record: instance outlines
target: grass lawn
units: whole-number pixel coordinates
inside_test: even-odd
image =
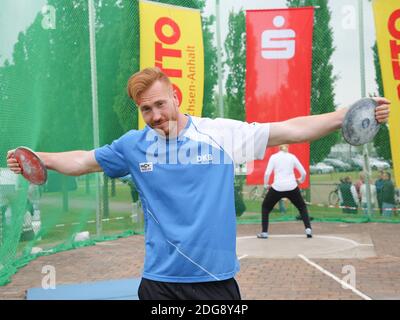
[[[39,234],[40,238],[26,241],[20,241],[17,250],[17,256],[23,252],[25,248],[38,247],[45,249],[49,249],[59,244],[72,241],[74,234],[85,231],[89,231],[91,239],[96,239],[96,231],[95,212],[82,212],[82,210],[72,210],[65,212],[56,207],[48,207],[43,210],[44,213],[52,211],[52,214],[44,214],[42,221],[41,230]],[[143,222],[133,223],[131,217],[131,212],[118,212],[118,215],[114,214],[110,214],[110,219],[102,222],[102,228],[101,237],[114,236],[128,232],[143,233]]]
[[[334,172],[327,174],[311,174],[310,177],[310,183],[339,183],[340,179],[346,176],[350,176],[352,179],[353,183],[359,180],[359,176],[362,171],[352,171],[350,172]],[[379,171],[375,170],[371,170],[371,178],[373,183],[374,183],[378,175]],[[388,169],[390,170],[385,170],[388,172],[392,174],[392,169]]]
[[[308,205],[309,215],[315,219],[312,221],[339,222],[347,222],[351,223],[360,222],[368,222],[368,217],[363,214],[360,209],[359,209],[357,214],[347,214],[342,212],[342,209],[336,208],[323,207],[315,205]],[[261,208],[262,200],[245,200],[246,212],[241,216],[237,218],[238,223],[261,223]],[[270,215],[270,221],[293,221],[298,214],[297,210],[289,201],[285,201],[286,210],[285,214],[281,213],[276,209],[273,210]],[[375,211],[370,220],[374,222],[383,222],[400,223],[400,217],[397,213],[389,218],[381,216]]]

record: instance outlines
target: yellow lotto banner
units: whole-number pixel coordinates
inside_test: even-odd
[[[140,19],[140,69],[156,66],[163,70],[171,80],[180,102],[180,112],[196,116],[201,116],[203,103],[204,79],[204,56],[202,31],[200,10],[163,4],[154,2],[141,0],[139,3]],[[142,117],[139,111],[139,129],[142,129],[145,125]]]
[[[375,0],[373,4],[375,20],[377,41],[378,46],[379,58],[381,66],[385,97],[391,101],[391,112],[389,120],[390,141],[396,186],[400,188],[400,0]]]

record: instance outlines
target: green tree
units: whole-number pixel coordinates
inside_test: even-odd
[[[332,55],[334,51],[333,40],[333,32],[330,26],[331,13],[326,0],[287,0],[288,7],[319,6],[315,12],[312,53],[313,57],[312,66],[312,81],[311,104],[311,114],[321,114],[334,111],[335,107],[334,98],[335,98],[334,89],[334,85],[337,78],[333,74],[333,66],[331,60]],[[310,157],[311,163],[316,163],[321,161],[329,154],[331,149],[340,139],[340,133],[336,131],[321,139],[311,142],[310,149]]]
[[[228,35],[225,41],[225,45],[226,59],[225,63],[228,67],[229,71],[225,87],[226,87],[226,100],[228,112],[228,118],[245,121],[245,82],[246,60],[246,37],[245,14],[243,10],[240,10],[236,13],[231,11],[229,15],[228,26]]]
[[[8,99],[4,103],[12,107],[10,111],[2,107],[5,112],[1,117],[2,124],[6,121],[7,135],[13,143],[12,148],[19,144],[26,145],[37,150],[55,151],[87,148],[92,146],[92,137],[86,133],[91,129],[90,86],[90,71],[87,32],[87,22],[86,1],[63,1],[49,1],[48,4],[56,7],[58,27],[54,29],[44,29],[42,25],[43,16],[39,13],[32,24],[19,34],[18,39],[14,47],[12,59],[9,64],[2,67],[7,75],[5,81],[7,86],[5,95]]]
[[[64,151],[78,149],[87,149],[93,147],[91,98],[90,60],[88,32],[88,22],[87,1],[82,0],[73,2],[64,0],[60,1],[51,0],[47,3],[54,7],[57,13],[57,28],[45,30],[41,25],[42,15],[38,15],[35,21],[26,31],[24,49],[27,53],[27,59],[24,64],[14,60],[16,67],[23,67],[31,77],[35,79],[34,92],[31,107],[37,108],[36,122],[40,127],[39,139],[36,146],[38,150],[55,151]],[[17,43],[14,52],[19,52]]]
[[[378,155],[379,156],[387,160],[392,160],[390,141],[389,134],[389,128],[385,125],[381,125],[380,129],[374,139],[373,143]],[[384,91],[382,78],[381,67],[379,60],[377,44],[375,44],[372,48],[374,54],[375,76],[375,80],[378,88],[378,92],[379,96],[384,96]]]
[[[9,102],[10,98],[8,92],[8,87],[9,71],[10,69],[8,60],[5,60],[4,65],[0,69],[0,136],[2,137],[0,140],[0,167],[6,167],[6,152],[13,147],[11,140],[10,133],[8,128],[11,127],[10,120],[12,112],[9,112],[12,110],[12,106]]]
[[[229,71],[225,86],[226,90],[226,95],[224,98],[226,113],[228,118],[244,121],[245,119],[245,82],[246,60],[246,35],[245,14],[243,10],[240,10],[236,13],[231,11],[229,15],[228,26],[228,35],[224,43],[226,56],[225,64],[228,68]],[[244,176],[235,176],[235,203],[236,215],[239,216],[243,214],[246,208],[243,198],[243,192]]]
[[[112,107],[114,102],[115,97],[119,91],[125,91],[123,87],[119,87],[116,70],[118,70],[119,60],[113,58],[119,56],[120,48],[125,43],[116,41],[116,36],[125,23],[123,19],[125,15],[125,11],[129,9],[124,6],[123,2],[110,1],[106,1],[101,4],[96,6],[96,56],[97,64],[98,86],[99,117],[100,137],[100,145],[108,143],[122,135],[126,131],[120,124],[116,110]]]
[[[216,106],[214,98],[214,88],[217,83],[218,78],[217,61],[217,50],[213,44],[214,34],[210,28],[214,24],[215,20],[215,16],[205,17],[203,15],[202,20],[203,35],[204,57],[204,92],[203,105],[202,116],[205,117],[215,118],[217,114]]]
[[[115,71],[116,77],[116,86],[118,90],[114,96],[112,108],[116,113],[120,124],[124,131],[138,128],[138,113],[134,104],[127,94],[126,89],[127,81],[132,74],[139,70],[140,66],[139,53],[139,16],[138,1],[122,1],[122,10],[119,17],[122,22],[119,27],[116,39],[116,43],[119,49],[119,53],[115,58],[118,62],[118,66]]]

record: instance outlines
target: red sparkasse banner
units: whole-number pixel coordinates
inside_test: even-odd
[[[312,52],[312,39],[314,12],[314,7],[297,8],[264,10],[246,10],[246,19],[247,52],[246,63],[247,67],[246,76],[246,122],[272,122],[283,121],[294,117],[310,115]],[[247,184],[263,184],[264,173],[270,156],[278,151],[277,147],[267,149],[264,159],[255,161],[254,166],[247,178]],[[295,155],[302,164],[307,172],[307,179],[300,187],[306,189],[309,185],[309,166],[310,150],[309,143],[289,145],[289,152]]]

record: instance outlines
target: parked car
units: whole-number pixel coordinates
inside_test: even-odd
[[[369,164],[371,169],[374,170],[386,170],[390,168],[390,164],[386,161],[378,159],[373,157],[369,157]],[[353,158],[353,161],[360,165],[362,169],[363,167],[364,161],[362,157],[360,156],[356,156],[358,157]]]
[[[334,167],[330,165],[328,165],[322,162],[320,162],[314,165],[310,165],[310,173],[318,173],[316,174],[329,173],[334,172]]]
[[[340,172],[352,171],[351,170],[351,165],[342,161],[343,160],[337,159],[327,158],[322,162],[328,165],[333,166],[335,171]]]
[[[351,158],[351,159],[344,160],[346,164],[350,165],[350,171],[362,171],[363,169],[363,163],[357,159],[355,159]]]
[[[390,168],[390,164],[386,161],[375,158],[370,157],[369,159],[370,167],[371,169],[376,170],[386,170]]]

